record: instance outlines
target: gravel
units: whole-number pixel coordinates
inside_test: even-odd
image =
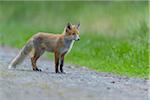
[[[148,95],[148,89],[150,80],[148,80],[137,78],[131,78],[124,76],[119,76],[108,73],[97,72],[87,69],[89,68],[83,67],[77,67],[73,65],[66,64],[64,67],[64,72],[65,70],[66,74],[58,74],[54,73],[54,61],[49,60],[45,58],[40,58],[37,65],[42,69],[42,72],[38,72],[32,71],[31,66],[30,59],[28,58],[20,65],[14,70],[10,70],[7,68],[9,63],[15,57],[18,52],[18,50],[7,47],[0,47],[0,100],[149,100]]]

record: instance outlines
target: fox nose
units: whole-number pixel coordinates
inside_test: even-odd
[[[78,36],[77,34],[75,40],[78,41],[80,40],[79,34]]]

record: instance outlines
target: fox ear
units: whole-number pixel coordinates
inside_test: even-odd
[[[77,24],[77,28],[79,31],[80,27],[80,23]]]
[[[67,25],[67,29],[69,29],[70,31],[71,27],[71,23],[68,23]]]

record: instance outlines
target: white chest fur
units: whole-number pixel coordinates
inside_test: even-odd
[[[74,42],[74,40],[70,41],[65,41],[65,47],[64,47],[60,49],[61,53],[65,53],[66,51],[67,55],[71,50],[73,46]]]
[[[73,46],[74,42],[74,39],[71,43],[69,48],[67,52],[68,54],[70,52]]]

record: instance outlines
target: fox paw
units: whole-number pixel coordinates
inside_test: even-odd
[[[32,69],[35,71],[43,71],[41,69],[35,68],[37,69]]]
[[[58,71],[56,71],[54,72],[59,74],[61,72]]]

